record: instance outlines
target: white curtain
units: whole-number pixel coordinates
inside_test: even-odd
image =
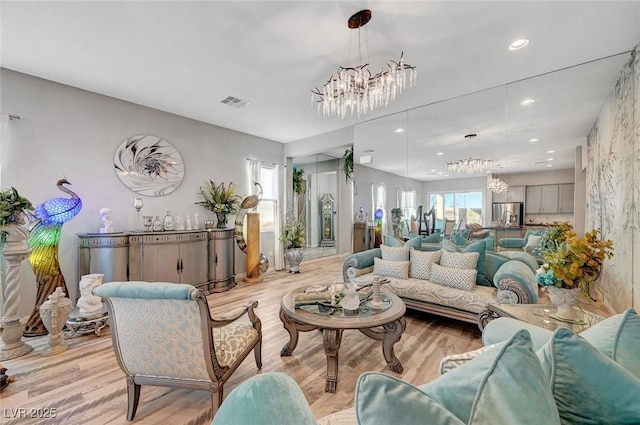
[[[277,164],[275,166],[277,179],[276,186],[278,189],[276,207],[276,217],[281,218],[285,213],[284,208],[286,203],[284,202],[285,196],[285,177],[284,173],[285,167]],[[275,270],[282,270],[285,266],[284,262],[283,243],[278,239],[281,231],[281,224],[282,220],[277,219],[275,224],[274,265]]]

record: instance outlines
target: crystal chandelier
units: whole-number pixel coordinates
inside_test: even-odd
[[[399,61],[390,60],[386,64],[388,69],[374,75],[368,68],[368,62],[354,67],[339,67],[336,73],[331,76],[321,89],[315,88],[312,92],[312,102],[318,102],[318,115],[322,109],[323,116],[337,116],[344,119],[349,111],[352,117],[355,111],[358,117],[372,110],[386,105],[402,92],[408,81],[411,88],[415,84],[417,77],[416,67],[404,63],[402,52]],[[361,10],[350,17],[348,21],[348,28],[361,30],[359,29],[367,24],[371,18],[371,10]],[[362,63],[360,56],[360,31],[358,37],[358,61]]]
[[[509,188],[509,185],[503,180],[499,178],[491,178],[488,183],[488,189],[493,192],[497,194],[502,194],[507,192]]]
[[[462,159],[454,162],[447,162],[447,170],[450,171],[460,173],[475,173],[484,172],[489,169],[493,168],[495,165],[495,159],[483,159],[470,158],[466,159]]]

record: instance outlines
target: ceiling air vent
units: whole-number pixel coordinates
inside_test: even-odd
[[[248,104],[249,102],[245,100],[231,96],[229,96],[222,100],[221,99],[221,103],[222,103],[235,108],[240,108]]]

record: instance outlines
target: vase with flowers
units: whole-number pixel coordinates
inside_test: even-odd
[[[237,214],[242,200],[241,196],[235,193],[236,187],[232,181],[226,187],[224,181],[217,185],[213,180],[205,181],[205,186],[200,188],[200,193],[205,200],[194,203],[216,214],[217,222],[216,228],[226,228],[227,224],[227,215],[232,214]]]
[[[300,218],[296,219],[290,214],[278,240],[283,241],[285,252],[285,257],[289,265],[288,269],[290,273],[300,273],[299,266],[304,256],[304,251],[301,249],[305,242],[305,228],[304,223]]]
[[[537,283],[546,288],[552,303],[558,307],[557,317],[567,320],[575,320],[577,316],[574,307],[581,295],[585,295],[590,299],[595,301],[593,290],[601,292],[597,282],[604,260],[613,256],[613,241],[599,239],[600,230],[594,229],[579,238],[569,225],[563,223],[555,226],[543,240],[542,243],[547,250],[544,254],[544,263],[537,269],[535,277]]]

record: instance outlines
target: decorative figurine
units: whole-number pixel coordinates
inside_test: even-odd
[[[102,283],[103,274],[89,274],[84,276],[83,275],[79,284],[80,293],[81,295],[77,302],[77,306],[80,313],[85,314],[92,313],[101,309],[102,307],[102,300],[100,296],[93,295],[92,290]]]
[[[66,323],[68,317],[73,308],[71,300],[68,299],[61,287],[56,287],[56,289],[40,307],[39,310],[44,326],[49,334],[49,346],[40,354],[43,356],[51,356],[66,351],[69,347],[63,340],[63,335],[62,330]]]
[[[100,229],[100,233],[113,233],[112,223],[111,216],[112,210],[109,208],[102,208],[99,212],[103,223],[103,227],[101,228]]]
[[[187,211],[185,219],[185,230],[192,230],[191,218],[189,213]]]
[[[175,221],[175,230],[181,231],[184,230],[184,221],[182,215],[180,215],[180,214],[176,216]]]
[[[200,217],[199,219],[199,214],[197,211],[194,213],[194,217],[192,229],[194,230],[198,230],[199,229]]]

